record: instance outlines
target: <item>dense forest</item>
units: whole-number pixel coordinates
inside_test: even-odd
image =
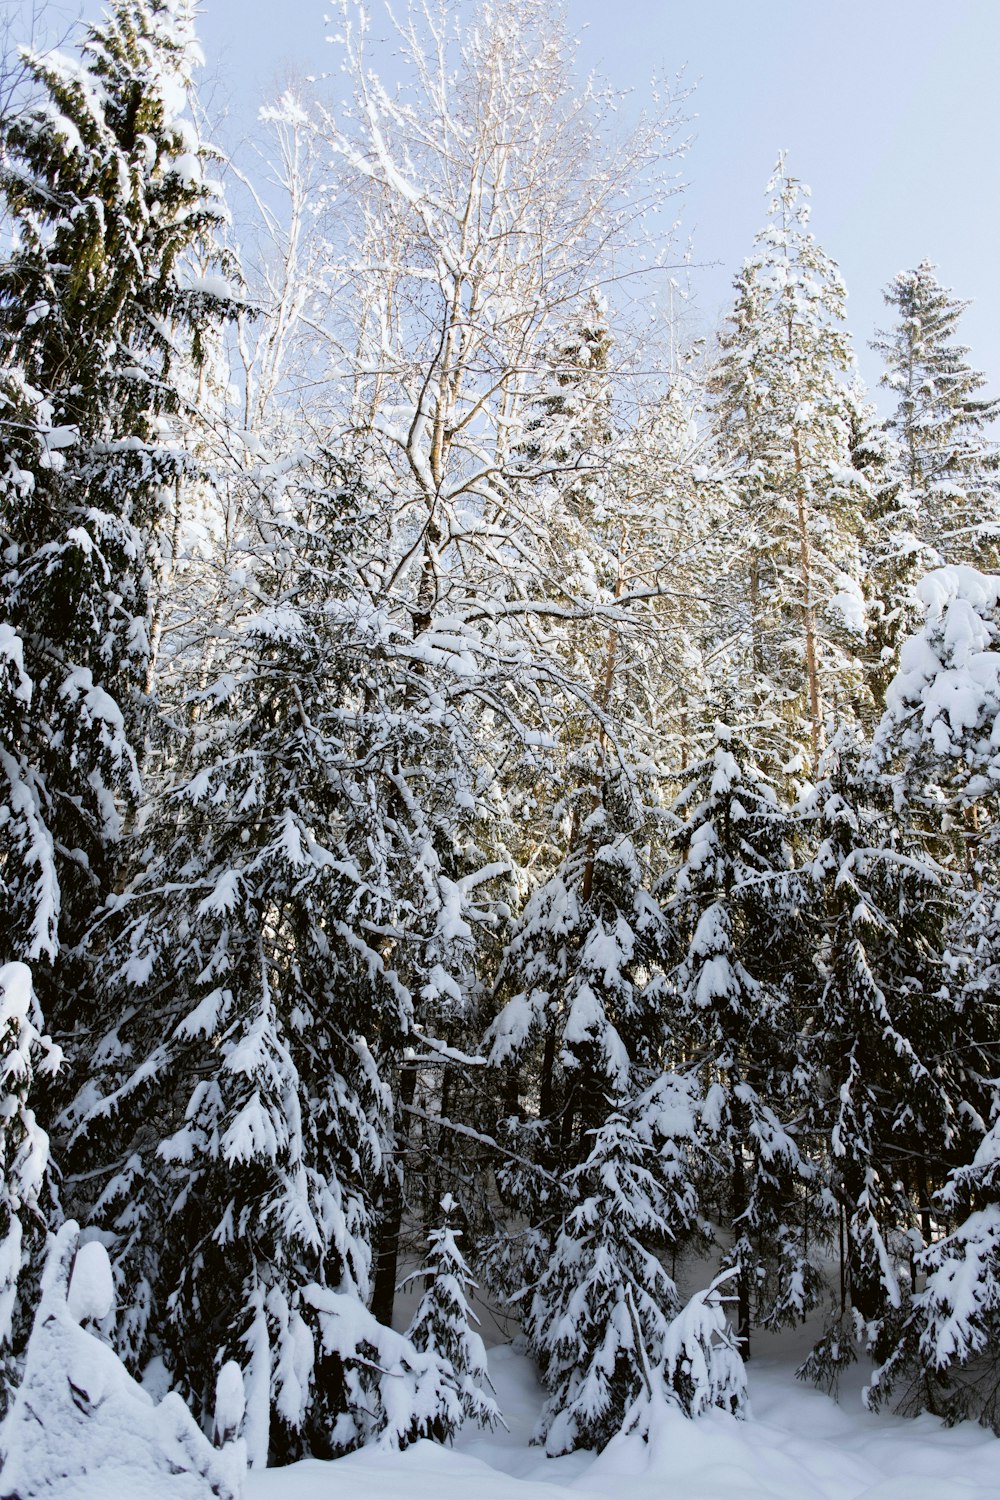
[[[204,1430],[244,1441],[254,1465],[454,1434],[461,1422],[499,1420],[469,1302],[475,1286],[523,1332],[549,1395],[537,1437],[551,1455],[599,1446],[667,1403],[740,1412],[758,1332],[818,1312],[819,1339],[799,1374],[830,1386],[854,1359],[873,1363],[869,1402],[1000,1424],[1000,474],[992,425],[1000,410],[960,342],[961,303],[923,260],[887,287],[880,353],[890,416],[877,413],[855,371],[840,272],[809,231],[808,192],[779,160],[723,326],[697,339],[663,315],[682,276],[670,237],[685,101],[666,97],[627,127],[614,95],[576,76],[573,46],[540,0],[401,11],[391,85],[373,71],[360,9],[340,7],[341,103],[290,92],[263,112],[257,178],[214,149],[192,83],[200,57],[188,0],[113,0],[103,19],[55,52],[7,58],[0,132],[0,1394],[13,1444],[25,1392],[45,1387],[43,1310],[61,1295],[134,1377],[156,1364]],[[396,1288],[409,1275],[423,1292],[408,1327],[391,1326]]]

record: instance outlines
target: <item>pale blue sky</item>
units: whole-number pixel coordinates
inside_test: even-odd
[[[997,154],[1000,149],[1000,0],[567,0],[569,29],[581,37],[581,63],[617,87],[634,89],[640,101],[652,70],[673,73],[682,68],[697,87],[690,104],[694,140],[686,164],[682,218],[698,262],[717,262],[693,275],[701,320],[712,325],[727,305],[731,279],[765,216],[764,188],[779,149],[787,149],[789,170],[813,187],[813,231],[842,269],[850,295],[850,321],[863,374],[874,387],[881,369],[866,343],[884,316],[880,290],[895,272],[929,257],[958,296],[974,300],[963,321],[963,335],[994,393],[1000,393],[1000,217]],[[252,126],[258,105],[292,75],[319,72],[333,63],[322,0],[203,0],[200,30],[207,61],[205,89],[215,105],[229,102],[228,144]],[[97,12],[97,0],[85,0],[88,16]],[[373,16],[381,15],[380,0],[370,0]],[[50,0],[54,11],[70,0]]]
[[[731,280],[766,212],[764,188],[780,147],[788,150],[789,169],[813,187],[813,230],[845,274],[856,347],[865,378],[874,386],[881,366],[865,345],[883,316],[881,289],[895,272],[930,257],[947,285],[974,302],[963,322],[964,337],[994,392],[1000,392],[1000,171],[1000,0],[568,0],[569,29],[581,37],[581,61],[617,87],[643,92],[654,67],[672,73],[683,67],[697,87],[690,105],[694,140],[686,164],[682,217],[698,262],[719,262],[693,277],[704,322],[714,322],[727,303]],[[237,120],[281,78],[284,69],[312,73],[328,66],[322,3],[304,0],[204,0],[201,32],[209,67],[223,73]]]

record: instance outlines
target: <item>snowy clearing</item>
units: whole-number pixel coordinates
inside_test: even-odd
[[[999,1451],[996,1438],[970,1422],[949,1430],[931,1416],[908,1419],[864,1412],[860,1402],[861,1376],[853,1371],[841,1403],[793,1380],[792,1368],[809,1346],[808,1329],[772,1339],[767,1353],[750,1364],[752,1416],[743,1423],[717,1410],[695,1422],[666,1410],[652,1444],[633,1438],[617,1438],[602,1454],[580,1453],[552,1460],[528,1442],[544,1400],[530,1361],[508,1344],[490,1350],[490,1370],[510,1431],[487,1437],[469,1428],[452,1450],[422,1440],[402,1454],[370,1447],[332,1463],[309,1459],[286,1468],[255,1471],[247,1478],[243,1500],[453,1500],[552,1500],[572,1493],[645,1500],[791,1500],[996,1500]],[[191,1474],[156,1481],[105,1465],[74,1481],[72,1490],[52,1491],[53,1500],[180,1500],[204,1494]]]
[[[668,1410],[651,1445],[634,1438],[616,1439],[602,1454],[580,1453],[552,1460],[528,1442],[544,1399],[529,1360],[509,1345],[490,1350],[490,1371],[510,1432],[489,1436],[467,1429],[451,1450],[423,1441],[402,1454],[370,1448],[330,1463],[311,1461],[250,1475],[244,1500],[399,1500],[469,1500],[550,1500],[571,1492],[646,1500],[776,1500],[995,1500],[1000,1449],[994,1436],[970,1422],[949,1430],[931,1416],[909,1419],[863,1411],[860,1398],[863,1377],[855,1371],[844,1381],[841,1404],[793,1379],[793,1367],[810,1347],[809,1328],[762,1342],[767,1352],[748,1366],[753,1415],[742,1423],[717,1410],[694,1422]],[[103,1489],[104,1500],[125,1500],[125,1493],[112,1494]]]

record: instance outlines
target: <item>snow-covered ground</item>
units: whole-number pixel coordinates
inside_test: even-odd
[[[614,1500],[863,1500],[995,1500],[1000,1493],[1000,1442],[973,1423],[950,1430],[926,1415],[915,1420],[865,1412],[860,1403],[861,1373],[844,1380],[840,1403],[794,1380],[793,1369],[810,1344],[808,1332],[761,1340],[750,1367],[751,1419],[741,1422],[717,1412],[695,1422],[667,1411],[649,1445],[636,1438],[618,1439],[603,1453],[548,1459],[528,1442],[543,1399],[530,1362],[508,1345],[490,1350],[490,1370],[510,1431],[493,1435],[471,1432],[461,1435],[451,1451],[423,1441],[402,1454],[367,1450],[331,1463],[307,1461],[282,1470],[258,1471],[248,1478],[245,1500],[454,1500],[559,1500],[559,1496],[602,1495]],[[126,1500],[107,1493],[103,1500]]]
[[[491,1433],[467,1426],[452,1450],[422,1441],[402,1453],[373,1446],[334,1462],[308,1461],[281,1469],[252,1471],[244,1482],[245,1446],[237,1434],[244,1401],[239,1367],[224,1366],[216,1406],[217,1444],[209,1444],[176,1394],[158,1403],[131,1380],[110,1348],[87,1330],[87,1320],[104,1317],[114,1292],[106,1254],[95,1241],[77,1251],[78,1228],[70,1222],[57,1236],[45,1272],[42,1298],[15,1407],[0,1433],[5,1454],[0,1493],[24,1500],[204,1500],[210,1493],[228,1500],[499,1500],[557,1500],[590,1495],[617,1500],[863,1500],[995,1500],[1000,1494],[1000,1442],[971,1422],[950,1430],[928,1415],[915,1420],[867,1412],[862,1405],[863,1367],[855,1367],[843,1378],[839,1402],[794,1380],[794,1371],[817,1336],[817,1324],[769,1337],[756,1334],[749,1374],[751,1413],[743,1422],[715,1409],[694,1422],[665,1405],[649,1424],[650,1439],[620,1435],[603,1451],[549,1459],[529,1442],[544,1400],[533,1366],[496,1312],[480,1302],[490,1373],[508,1428]],[[397,1315],[404,1318],[415,1294],[410,1286],[400,1296]]]

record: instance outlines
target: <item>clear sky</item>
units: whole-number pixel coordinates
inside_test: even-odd
[[[693,282],[703,320],[712,323],[727,304],[730,283],[766,213],[764,188],[779,149],[787,149],[789,170],[813,187],[813,230],[844,273],[850,296],[850,320],[863,373],[871,386],[878,380],[880,362],[865,346],[883,317],[881,289],[896,272],[929,257],[958,296],[975,300],[963,319],[963,335],[994,393],[1000,392],[1000,0],[568,0],[569,30],[581,37],[581,64],[642,97],[653,68],[673,74],[682,68],[697,88],[691,101],[693,143],[684,169],[688,184],[681,210],[697,261],[718,263],[694,274]],[[233,96],[234,124],[289,71],[316,72],[328,66],[322,0],[204,0],[201,33],[211,73],[217,66]]]
[[[974,300],[961,325],[975,365],[987,374],[991,393],[1000,393],[1000,0],[567,0],[569,30],[581,39],[581,65],[642,98],[652,71],[684,73],[697,86],[691,101],[693,143],[684,168],[688,184],[681,207],[684,231],[692,237],[695,261],[706,265],[692,276],[701,318],[712,325],[727,305],[730,282],[766,213],[764,188],[779,149],[787,149],[789,170],[813,187],[813,231],[845,275],[850,296],[849,315],[863,374],[871,387],[878,381],[879,361],[865,346],[884,316],[880,290],[895,272],[929,257],[958,296]],[[200,31],[207,62],[203,88],[216,108],[228,102],[231,118],[221,134],[234,140],[253,122],[259,102],[277,92],[290,75],[321,72],[333,63],[322,0],[203,0]],[[369,0],[373,17],[382,15],[382,0]],[[86,0],[87,15],[96,13],[98,0]]]

